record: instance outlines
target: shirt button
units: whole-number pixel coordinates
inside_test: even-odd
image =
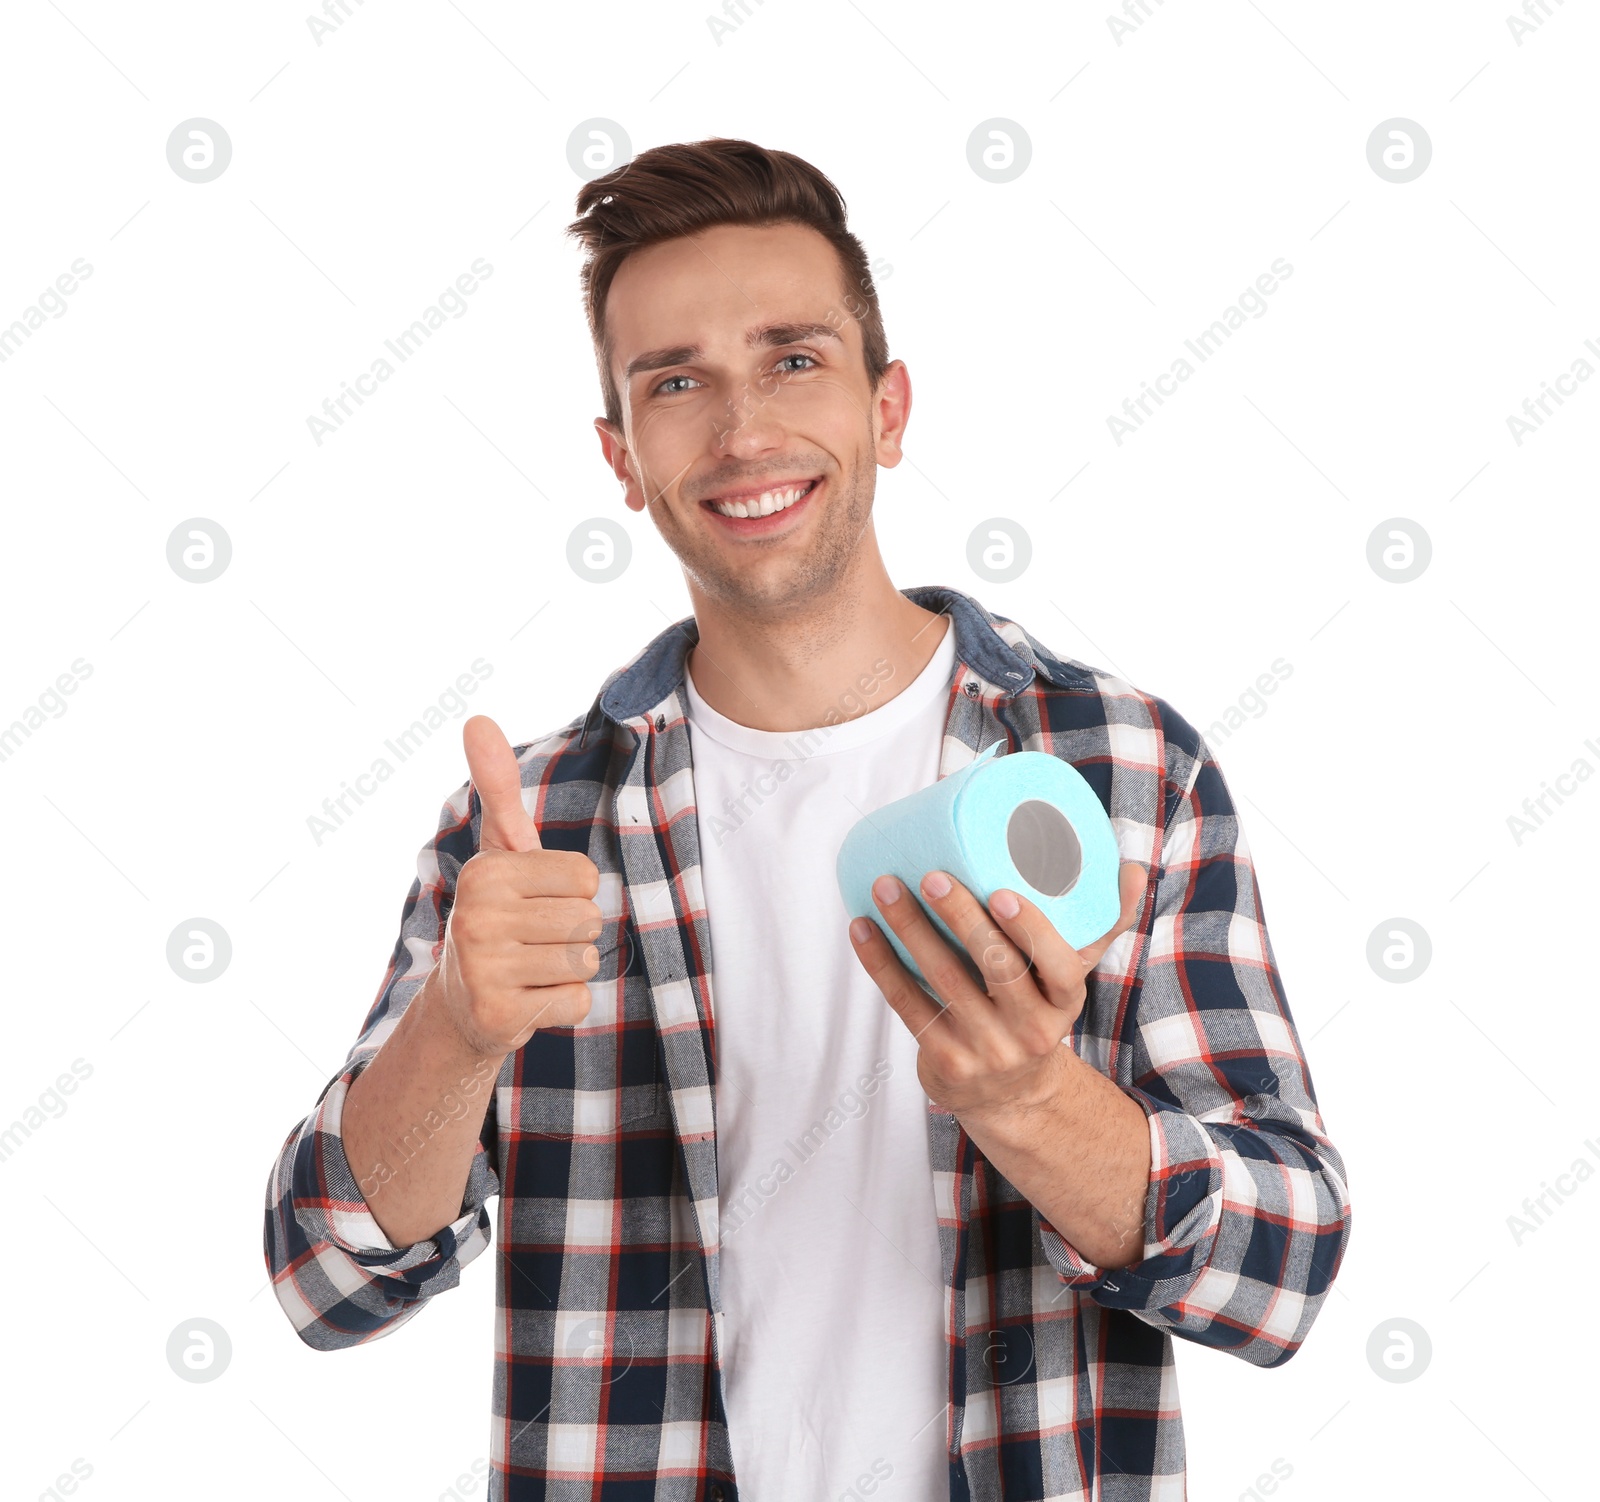
[[[969,697],[976,697],[979,693],[979,687],[976,682],[970,681],[965,684],[964,689],[966,693]]]
[[[708,1492],[709,1502],[724,1502],[726,1494],[723,1486],[719,1483],[713,1483]]]

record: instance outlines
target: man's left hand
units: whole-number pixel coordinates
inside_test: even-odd
[[[957,1115],[1030,1109],[1055,1099],[1062,1085],[1061,1041],[1070,1033],[1087,997],[1087,977],[1113,941],[1132,926],[1148,881],[1143,866],[1129,861],[1119,867],[1121,914],[1113,928],[1082,950],[1071,947],[1033,902],[1006,888],[992,893],[988,910],[964,887],[943,871],[928,872],[921,885],[922,900],[958,936],[985,978],[987,990],[979,989],[953,949],[905,887],[892,875],[879,876],[872,891],[882,918],[911,953],[943,1007],[932,1001],[902,962],[880,927],[861,917],[851,922],[851,938],[860,960],[890,1005],[919,1041],[918,1075],[925,1092],[937,1108]]]

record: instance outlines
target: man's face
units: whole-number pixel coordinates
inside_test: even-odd
[[[859,318],[865,303],[844,284],[840,263],[829,241],[807,226],[784,224],[766,227],[722,226],[636,251],[619,267],[606,307],[613,375],[622,398],[622,427],[597,419],[604,449],[635,511],[646,507],[691,580],[738,613],[776,615],[829,592],[848,571],[869,524],[877,464],[896,465],[911,395],[904,365],[895,361],[875,394],[867,383]]]

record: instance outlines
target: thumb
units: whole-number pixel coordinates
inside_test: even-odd
[[[522,800],[520,768],[512,748],[496,722],[488,716],[480,715],[469,718],[463,726],[463,741],[472,782],[483,806],[479,848],[522,852],[542,849],[535,821],[527,813]]]

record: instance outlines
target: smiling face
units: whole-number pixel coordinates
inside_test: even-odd
[[[622,400],[622,427],[596,419],[606,457],[625,486],[628,507],[648,510],[691,581],[707,598],[740,615],[779,617],[833,591],[858,559],[870,524],[877,465],[896,465],[911,396],[904,363],[893,361],[875,393],[868,384],[860,329],[837,255],[827,239],[808,226],[786,223],[770,226],[725,225],[647,247],[624,260],[611,285],[606,311],[612,373]]]

